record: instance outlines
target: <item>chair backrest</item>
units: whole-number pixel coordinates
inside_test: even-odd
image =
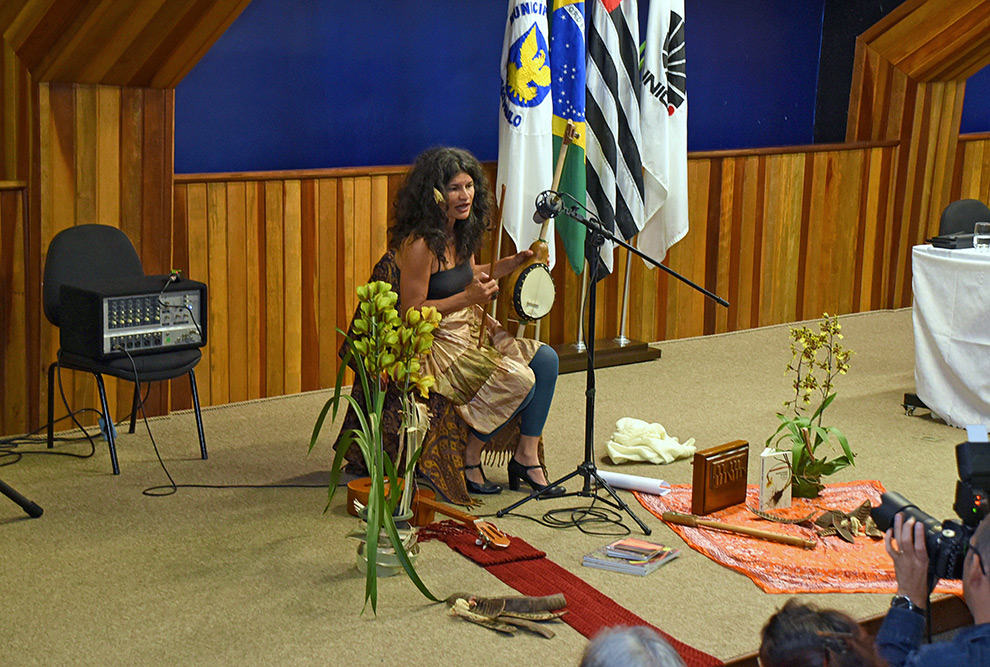
[[[982,201],[975,199],[961,199],[951,203],[943,210],[940,221],[939,236],[957,233],[973,233],[975,222],[990,222],[990,208]]]
[[[93,224],[85,224],[68,228],[55,235],[48,247],[43,280],[43,304],[46,317],[55,326],[60,326],[60,291],[63,284],[84,287],[99,284],[109,279],[144,275],[141,261],[133,245],[124,232],[112,226]]]

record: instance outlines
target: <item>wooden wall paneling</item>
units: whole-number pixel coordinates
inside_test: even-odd
[[[337,352],[340,345],[336,329],[343,314],[338,311],[338,251],[337,236],[338,222],[337,183],[335,179],[321,178],[317,180],[318,242],[318,287],[319,383],[321,387],[334,387],[338,365]]]
[[[186,194],[185,210],[188,222],[187,226],[188,252],[188,277],[207,283],[210,279],[209,213],[207,183],[190,183],[184,187]],[[208,284],[208,296],[212,307],[208,307],[207,345],[202,348],[202,358],[196,369],[197,373],[197,386],[201,405],[213,405],[212,382],[212,353],[218,342],[215,335],[214,324],[218,316],[212,286]]]
[[[0,180],[28,180],[30,173],[31,156],[30,143],[32,124],[32,115],[31,102],[33,89],[28,72],[10,46],[4,41],[0,40],[0,132]]]
[[[975,197],[985,202],[990,203],[990,143],[983,141],[979,143],[982,154],[982,159],[980,163],[981,175],[978,188]]]
[[[319,388],[320,354],[318,319],[318,285],[319,281],[318,260],[319,236],[316,205],[316,178],[307,178],[300,181],[301,253],[301,348],[302,352],[301,381],[302,391],[309,391]]]
[[[226,308],[228,379],[228,400],[233,403],[248,400],[248,314],[247,283],[248,266],[247,253],[247,221],[245,192],[246,184],[242,182],[225,183],[226,215],[226,274],[225,281],[227,296],[225,304],[209,285],[211,303]]]
[[[98,163],[97,140],[97,89],[92,86],[71,86],[70,90],[74,98],[74,117],[75,127],[72,139],[74,145],[75,213],[70,225],[91,224],[97,223],[97,181]],[[98,406],[95,382],[88,374],[76,373],[75,378],[76,387],[73,406]],[[117,405],[118,386],[116,379],[105,378],[108,405],[113,406]],[[111,408],[115,416],[127,414],[119,409]]]
[[[265,310],[267,305],[266,284],[264,273],[266,254],[264,243],[264,216],[265,206],[264,183],[260,181],[245,183],[245,193],[246,285],[247,389],[248,399],[261,398],[267,394],[265,385],[267,376],[265,352],[266,327]]]
[[[76,187],[75,166],[75,96],[71,86],[53,84],[47,89],[50,108],[49,124],[41,130],[49,134],[49,153],[41,156],[42,162],[48,164],[50,177],[48,191],[42,193],[43,208],[51,212],[49,221],[51,227],[43,237],[46,245],[56,233],[73,225],[75,218]],[[79,378],[79,397],[76,388],[77,373],[63,370],[60,374],[62,387],[71,409],[75,410],[92,404],[80,404],[79,398],[85,399],[85,378]],[[59,348],[59,329],[45,322],[47,354],[42,358],[54,362]],[[55,417],[60,418],[66,414],[63,402],[56,397]]]
[[[224,183],[206,183],[207,226],[206,233],[208,256],[207,276],[210,302],[219,306],[219,308],[209,308],[209,326],[207,334],[211,349],[209,368],[209,379],[211,390],[211,404],[224,404],[229,402],[230,372],[230,344],[228,330],[229,312],[222,307],[228,302],[228,248],[227,189]]]
[[[265,181],[265,240],[264,247],[266,259],[264,273],[266,284],[266,309],[264,315],[266,321],[264,347],[266,363],[266,396],[279,396],[284,394],[285,379],[284,375],[285,363],[284,354],[285,334],[283,302],[285,285],[283,266],[283,226],[284,196],[283,183],[279,181]]]
[[[338,261],[337,267],[341,280],[339,284],[343,288],[338,297],[338,320],[349,319],[356,310],[356,287],[366,281],[370,276],[366,274],[355,277],[355,237],[354,224],[355,216],[354,193],[354,178],[344,177],[338,180],[338,197],[337,201],[338,211],[338,245],[337,249]],[[338,336],[338,347],[344,342],[342,337]],[[346,326],[339,327],[346,332]]]
[[[806,155],[805,160],[799,255],[796,290],[796,306],[797,319],[804,320],[819,316],[827,298],[825,294],[830,280],[832,249],[829,236],[829,227],[834,210],[834,190],[831,186],[832,171],[828,153],[820,152]]]
[[[5,20],[9,21],[3,34],[4,39],[13,46],[19,57],[30,67],[35,66],[58,42],[59,38],[67,32],[74,18],[81,11],[80,2],[32,2],[28,0],[20,0],[20,7],[17,13],[4,14]],[[16,5],[18,0],[8,0],[9,4]]]
[[[971,69],[979,53],[985,49],[987,29],[990,25],[990,17],[984,0],[953,0],[949,2],[928,2],[917,10],[918,19],[912,31],[901,30],[903,23],[898,24],[894,39],[897,43],[897,54],[892,50],[887,52],[892,62],[912,77],[922,81],[945,80],[956,78],[965,78],[981,68]]]
[[[96,223],[98,158],[97,151],[97,88],[93,86],[73,86],[72,90],[75,98],[75,127],[73,138],[75,145],[75,225]]]
[[[118,7],[118,10],[124,9],[119,16],[110,16],[106,25],[98,26],[99,32],[93,30],[98,34],[111,34],[111,38],[106,40],[97,51],[84,60],[80,59],[77,65],[83,67],[76,76],[79,81],[115,83],[122,84],[120,80],[111,80],[110,73],[117,62],[121,59],[142,26],[146,25],[159,10],[161,0],[155,0],[148,2],[130,3],[124,7]],[[90,38],[91,42],[99,44],[99,40]]]
[[[171,93],[163,90],[141,89],[142,104],[141,179],[141,226],[140,239],[132,239],[139,249],[145,274],[160,275],[168,273],[171,268],[171,249],[172,245],[171,228],[171,198],[168,194],[173,171],[171,161],[172,142],[166,109],[169,105]],[[147,389],[148,397],[145,401],[145,413],[149,415],[168,414],[170,382],[154,382]]]
[[[886,291],[885,286],[887,278],[886,272],[889,266],[885,259],[888,247],[889,229],[893,219],[893,199],[900,196],[893,188],[896,159],[899,148],[891,149],[871,149],[869,163],[870,167],[869,182],[865,197],[863,248],[863,271],[859,274],[861,282],[859,310],[872,310],[883,307]]]
[[[697,284],[714,293],[717,287],[719,264],[727,256],[722,252],[723,246],[720,242],[721,226],[722,220],[721,215],[722,159],[710,160],[709,188],[705,222],[706,230],[706,250],[703,262],[704,269],[703,282]],[[708,334],[716,333],[717,309],[725,309],[707,297],[703,297],[703,333]]]
[[[916,243],[915,239],[924,235],[924,230],[929,227],[931,214],[934,207],[933,199],[941,184],[935,180],[939,170],[944,147],[939,145],[939,130],[945,111],[947,87],[941,82],[924,83],[927,117],[923,121],[923,125],[917,129],[919,149],[923,151],[922,171],[919,177],[929,180],[916,189],[916,206],[909,220],[907,253],[910,258],[910,247]],[[908,300],[910,298],[910,288],[906,287]]]
[[[120,162],[121,144],[120,134],[121,118],[121,92],[118,87],[101,86],[96,89],[97,98],[96,125],[96,222],[106,225],[119,226],[121,197]]]
[[[230,25],[250,2],[250,0],[232,0],[228,2],[214,2],[202,16],[200,21],[180,35],[181,41],[177,43],[171,53],[165,55],[150,82],[150,87],[175,88],[178,84]]]
[[[181,9],[165,0],[153,0],[147,4],[154,5],[155,11],[139,26],[135,26],[136,30],[124,36],[128,42],[114,63],[110,66],[105,75],[107,80],[129,86],[139,87],[148,85],[162,62],[173,52],[181,32],[187,25],[187,13],[199,14],[206,8],[205,4],[185,1]]]
[[[655,274],[663,271],[646,263],[643,259],[636,257],[631,260],[631,274],[628,319],[628,330],[627,337],[634,340],[650,342],[658,339],[654,329],[655,316],[654,307],[657,297],[656,279]],[[564,270],[568,278],[568,293],[574,306],[566,308],[566,317],[563,322],[560,334],[564,342],[576,340],[577,326],[576,313],[581,297],[581,276],[574,274],[569,267]],[[654,258],[662,262],[665,258]]]
[[[25,211],[26,187],[0,182],[0,349],[3,353],[0,357],[0,402],[0,431],[5,434],[27,432],[28,428],[28,407],[29,401],[28,380],[29,372],[27,356],[23,353],[30,346],[26,336],[27,309],[25,297]]]
[[[705,263],[708,225],[707,208],[709,188],[713,186],[709,181],[711,170],[710,159],[689,162],[689,218],[691,222],[689,231],[681,241],[670,248],[668,255],[670,268],[701,286],[705,281]],[[666,327],[664,338],[671,339],[702,335],[704,326],[704,310],[706,297],[674,277],[661,277],[666,293]]]
[[[370,198],[371,208],[370,215],[371,245],[370,261],[372,267],[387,250],[387,229],[389,221],[390,200],[388,198],[388,176],[376,175],[371,178],[371,187]]]
[[[721,181],[718,185],[719,191],[718,248],[717,274],[714,292],[729,301],[729,308],[716,305],[715,311],[715,333],[723,333],[732,330],[730,322],[735,316],[733,301],[737,296],[737,278],[739,263],[739,230],[737,213],[736,188],[737,166],[736,161],[722,158],[720,168]]]
[[[830,242],[834,249],[830,275],[826,283],[832,287],[832,294],[822,310],[831,314],[844,314],[856,312],[855,295],[862,252],[859,230],[861,204],[866,194],[863,188],[863,176],[867,150],[829,152],[830,161],[835,167],[832,183],[833,194],[836,205],[834,215],[829,219]]]
[[[174,185],[172,189],[172,206],[173,216],[172,237],[173,241],[172,256],[172,266],[181,272],[182,277],[191,278],[189,264],[189,221],[186,206],[187,185]],[[184,410],[192,408],[192,397],[191,388],[188,382],[184,380],[171,383],[170,398],[170,406],[172,410]],[[202,380],[197,377],[197,385]],[[206,296],[209,301],[209,288]],[[211,309],[208,304],[207,313]],[[207,330],[207,338],[211,334]]]
[[[133,11],[135,3],[117,2],[90,2],[75,8],[74,16],[70,18],[70,23],[58,32],[54,44],[48,45],[33,66],[38,80],[52,80],[53,74],[57,74],[57,80],[82,82],[95,80],[82,76],[82,71],[103,49],[107,49],[114,40],[94,39],[93,35],[113,35],[116,26],[126,22],[128,15]]]
[[[921,177],[927,155],[927,144],[923,139],[928,138],[920,132],[929,117],[931,103],[927,84],[911,85],[910,112],[906,109],[902,127],[902,141],[897,168],[897,180],[894,187],[900,195],[895,201],[894,216],[890,231],[890,249],[888,255],[890,280],[887,285],[886,307],[893,308],[900,304],[904,291],[911,282],[905,279],[910,233],[910,221],[920,208],[920,201],[924,184]]]
[[[762,326],[793,321],[797,319],[796,307],[797,299],[796,294],[802,206],[804,156],[790,155],[774,155],[768,157],[766,194],[767,202],[763,239],[763,288],[761,298],[760,322]]]
[[[120,88],[119,149],[119,219],[115,224],[126,234],[141,256],[143,268],[147,272],[151,267],[146,264],[143,244],[146,188],[144,183],[143,170],[145,159],[145,99],[142,91],[137,89]],[[128,383],[113,381],[107,385],[113,385],[117,395],[116,404],[116,414],[127,415],[132,407],[132,396],[133,386]],[[152,415],[161,413],[161,391],[157,389],[153,392],[143,392],[142,396],[147,396],[145,403],[145,414]],[[117,387],[126,387],[121,391],[117,391]]]
[[[945,94],[941,116],[937,128],[937,138],[936,143],[939,153],[933,178],[932,202],[929,211],[927,227],[923,229],[921,241],[937,234],[941,212],[952,200],[952,187],[957,160],[958,142],[966,83],[964,79],[945,82]]]
[[[303,342],[302,337],[302,282],[301,189],[299,180],[293,179],[285,182],[283,234],[284,295],[283,299],[284,319],[284,393],[290,394],[299,393],[302,389]]]
[[[957,160],[961,166],[957,169],[960,173],[958,190],[954,192],[952,199],[974,198],[990,203],[990,148],[990,141],[985,138],[974,140],[960,140]]]
[[[156,86],[154,81],[167,79],[169,75],[158,76],[164,63],[178,54],[183,59],[188,57],[189,41],[194,40],[193,50],[198,46],[202,36],[198,34],[196,28],[201,25],[205,16],[214,8],[207,2],[184,2],[181,7],[175,3],[167,3],[142,30],[117,65],[134,63],[120,78],[128,85],[166,88],[169,86]],[[212,33],[212,25],[205,25],[201,31],[208,34]],[[141,57],[132,57],[132,53],[139,48]],[[181,48],[186,43],[185,49]]]
[[[730,329],[734,331],[752,327],[758,308],[759,283],[758,276],[762,245],[757,238],[759,229],[762,229],[762,189],[760,180],[762,157],[751,156],[732,159],[734,202],[734,226],[738,226],[737,242],[738,252],[738,266],[732,274],[734,283],[729,286],[729,314],[731,321]]]

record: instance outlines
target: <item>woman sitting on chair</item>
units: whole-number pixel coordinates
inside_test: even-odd
[[[481,465],[481,451],[494,434],[512,418],[519,415],[520,438],[508,466],[508,481],[514,491],[521,480],[537,491],[549,484],[539,458],[539,442],[553,396],[559,362],[553,349],[534,340],[513,338],[483,311],[498,294],[497,280],[522,264],[533,252],[527,249],[496,262],[490,276],[475,265],[474,254],[479,252],[493,207],[493,198],[479,161],[466,151],[454,148],[432,148],[418,157],[397,196],[395,220],[389,231],[389,247],[394,253],[398,274],[399,310],[433,305],[443,316],[425,369],[437,378],[433,390],[448,398],[470,428],[465,454],[464,478],[469,492],[484,494],[500,493],[502,487],[487,480]],[[555,496],[564,493],[563,487],[552,487],[543,496]],[[481,325],[487,328],[482,347],[478,345]]]

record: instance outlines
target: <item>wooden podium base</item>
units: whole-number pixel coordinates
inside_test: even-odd
[[[595,369],[599,368],[653,360],[661,357],[661,350],[652,348],[646,343],[640,341],[630,340],[622,342],[615,338],[595,340]],[[578,348],[576,342],[551,346],[557,352],[559,359],[559,374],[587,370],[587,352],[585,348]]]

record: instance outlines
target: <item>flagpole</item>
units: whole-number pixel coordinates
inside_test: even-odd
[[[621,345],[627,345],[631,340],[626,336],[627,330],[628,309],[629,301],[630,279],[631,272],[632,254],[627,251],[627,256],[625,268],[625,273],[623,297],[619,336],[615,339]]]
[[[586,297],[587,297],[589,266],[586,258],[584,264],[584,269],[582,273],[582,287],[578,323],[578,330],[577,341],[574,348],[579,351],[584,351],[586,347],[584,340],[584,324]]]

